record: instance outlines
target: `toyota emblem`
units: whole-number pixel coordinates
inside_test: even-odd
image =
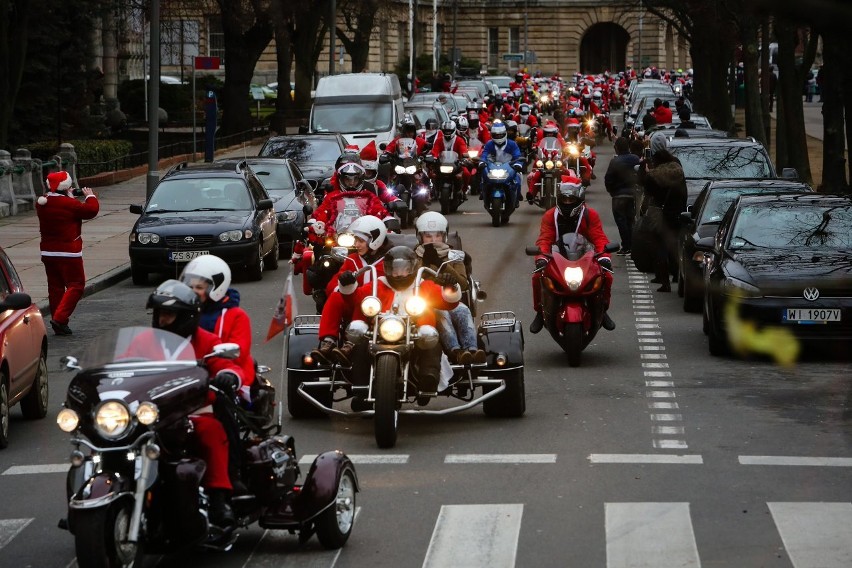
[[[193,243],[195,239],[191,236],[188,236],[184,238],[184,241],[187,243]]]
[[[815,287],[806,287],[803,292],[803,296],[806,300],[811,301],[815,301],[819,298],[820,294],[819,290]]]

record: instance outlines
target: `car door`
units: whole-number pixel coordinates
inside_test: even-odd
[[[10,385],[9,390],[10,401],[15,401],[30,384],[37,367],[40,343],[36,349],[33,328],[30,324],[30,320],[36,316],[30,315],[31,307],[26,310],[6,310],[0,314],[0,356],[8,364]],[[5,253],[0,253],[0,299],[4,299],[10,293],[22,291],[19,281]]]
[[[252,175],[247,178],[249,188],[255,203],[254,224],[258,228],[261,233],[263,241],[263,250],[265,255],[272,249],[276,235],[276,217],[274,207],[266,209],[258,209],[257,204],[263,199],[270,199],[266,191],[259,180]]]

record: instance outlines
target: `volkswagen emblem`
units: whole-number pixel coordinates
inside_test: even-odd
[[[804,299],[811,301],[815,301],[819,298],[820,294],[819,290],[815,287],[808,287],[804,289],[803,294]]]
[[[190,236],[186,236],[184,239],[185,242],[190,244],[194,242],[194,237]]]

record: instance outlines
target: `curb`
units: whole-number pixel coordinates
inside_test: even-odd
[[[84,298],[101,291],[116,284],[121,281],[130,277],[130,262],[114,268],[88,281],[85,286],[83,296]],[[50,319],[49,301],[45,299],[37,305],[46,319]]]

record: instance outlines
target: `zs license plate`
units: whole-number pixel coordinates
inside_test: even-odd
[[[174,262],[188,262],[200,256],[209,254],[209,251],[171,251],[170,254],[170,260]]]
[[[823,324],[831,322],[841,322],[841,309],[799,308],[795,309],[789,308],[784,310],[784,321],[792,323],[809,324]]]

